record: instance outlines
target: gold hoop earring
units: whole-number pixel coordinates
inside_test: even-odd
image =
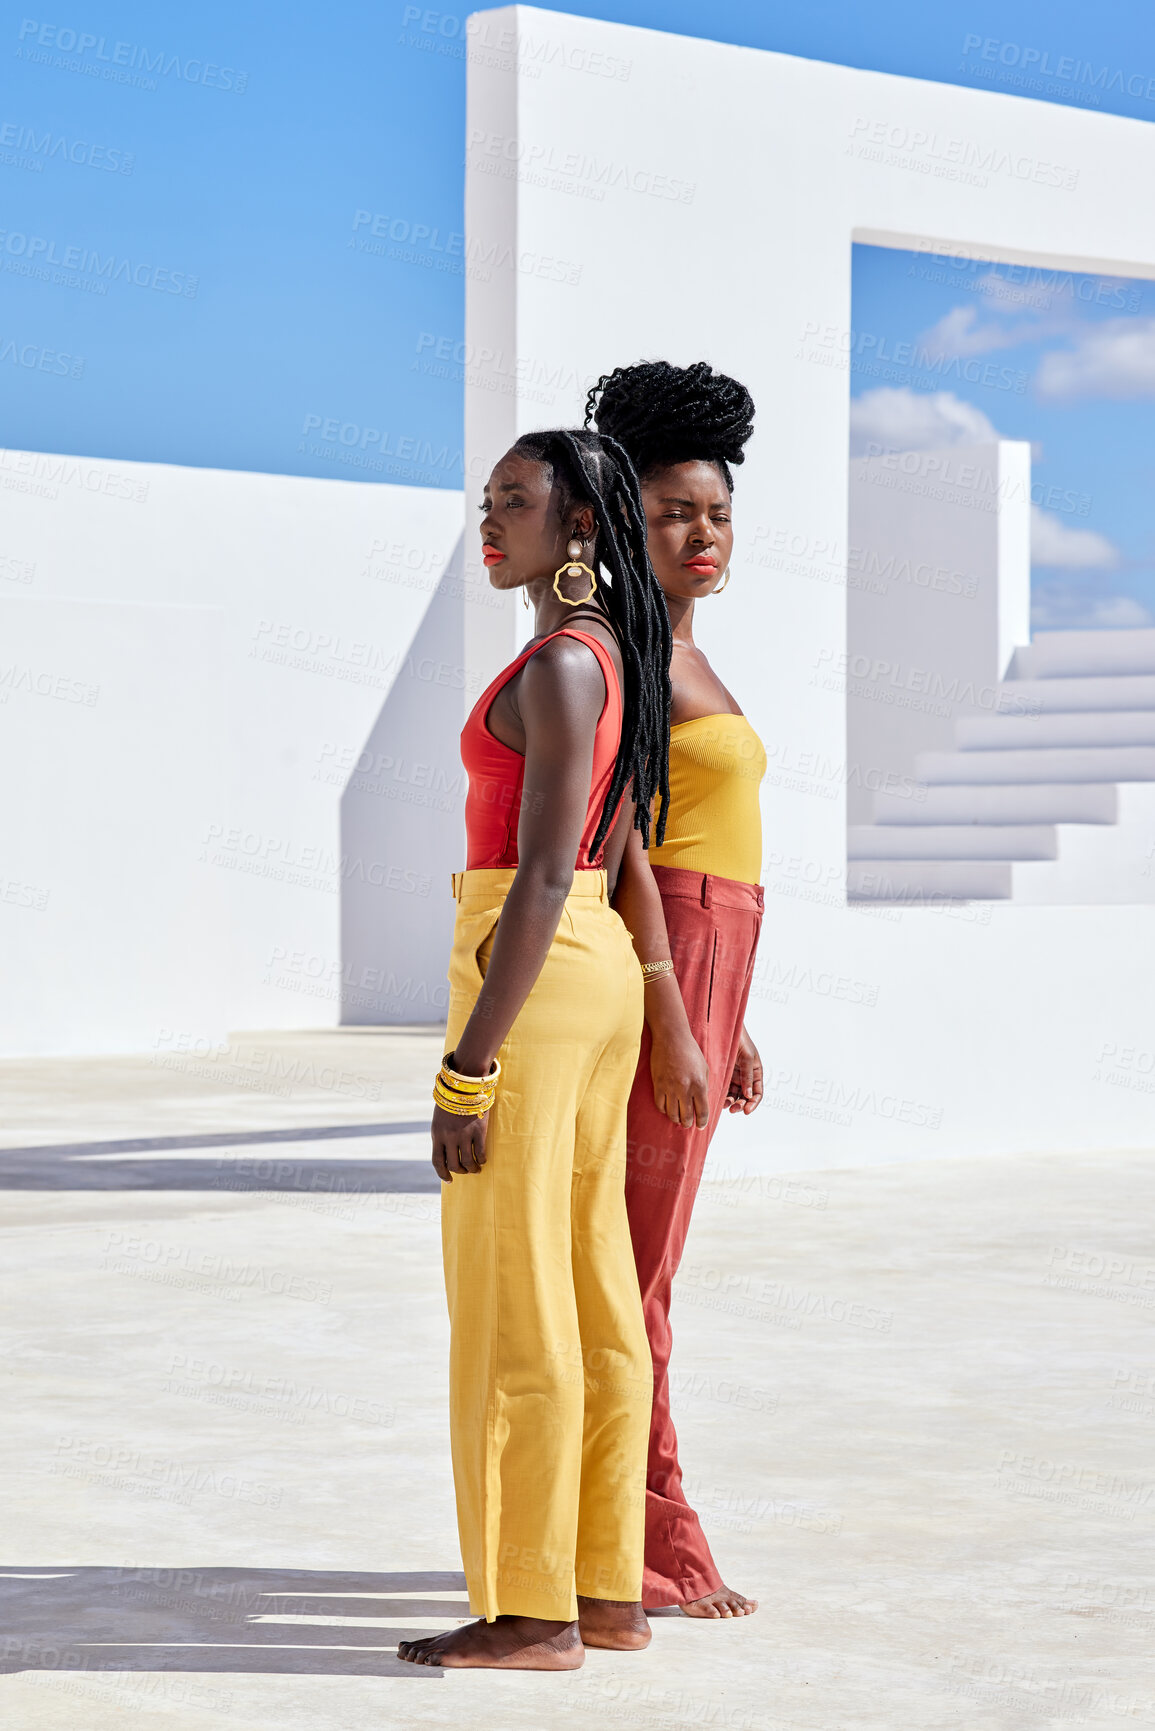
[[[523,605],[528,611],[530,606],[527,587],[523,586],[522,591]]]
[[[730,568],[728,564],[723,575],[722,581],[711,594],[720,594],[726,587],[730,579]]]
[[[567,544],[567,562],[558,568],[554,575],[553,590],[558,599],[567,605],[574,606],[582,605],[591,601],[598,587],[595,573],[589,565],[581,561],[582,544],[575,536]],[[586,595],[573,599],[563,595],[559,585],[563,575],[575,577],[579,576],[584,572],[590,580],[590,587]]]

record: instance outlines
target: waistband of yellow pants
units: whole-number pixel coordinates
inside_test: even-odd
[[[479,899],[491,901],[508,893],[516,875],[516,867],[465,870],[452,874],[452,893],[458,902]],[[591,898],[604,902],[608,901],[607,875],[604,869],[576,871],[567,898],[576,897]]]

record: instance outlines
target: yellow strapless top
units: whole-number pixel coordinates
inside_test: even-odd
[[[663,845],[649,847],[650,863],[702,872],[756,885],[761,874],[761,829],[759,786],[768,765],[763,745],[744,714],[719,713],[672,725],[670,740],[670,814]]]

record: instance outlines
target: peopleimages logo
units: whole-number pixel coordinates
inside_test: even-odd
[[[973,185],[987,186],[991,175],[1005,174],[1009,178],[1073,191],[1078,184],[1079,170],[1025,154],[1014,154],[996,145],[860,116],[851,124],[847,153],[951,180],[970,180]]]
[[[109,44],[108,38],[68,27],[24,18],[19,26],[17,56],[39,63],[126,83],[143,83],[143,87],[156,89],[155,76],[174,76],[181,81],[238,93],[246,89],[248,73],[205,60],[118,40]],[[133,77],[133,73],[145,73],[148,83]]]
[[[83,376],[86,364],[84,359],[33,343],[22,342],[17,339],[0,337],[0,362],[8,362],[26,369],[47,372],[57,376],[79,378]]]
[[[1060,56],[1053,63],[1050,50],[972,34],[966,34],[963,46],[964,55],[977,51],[979,59],[1041,77],[1053,77],[1064,83],[1094,87],[1095,91],[1125,93],[1148,101],[1155,100],[1155,76],[1102,65],[1098,68],[1074,56]]]
[[[0,123],[0,148],[26,153],[20,165],[42,169],[45,161],[59,160],[108,172],[133,174],[135,155],[120,148],[54,134],[50,129],[39,131],[33,125],[6,120]]]
[[[43,280],[60,280],[59,273],[69,273],[77,279],[88,281],[96,292],[107,293],[107,282],[119,282],[167,294],[196,299],[199,281],[198,276],[111,253],[101,253],[92,248],[73,244],[57,243],[56,239],[17,231],[0,230],[0,250],[3,254],[3,268],[15,274],[33,275]],[[59,274],[55,279],[49,275],[53,269]]]

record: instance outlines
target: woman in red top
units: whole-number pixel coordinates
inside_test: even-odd
[[[625,927],[609,901],[631,827],[648,837],[651,800],[667,789],[670,630],[663,597],[648,563],[638,482],[621,446],[590,432],[523,436],[493,469],[482,506],[483,555],[494,588],[521,589],[535,608],[535,637],[480,698],[461,737],[469,777],[467,870],[459,874],[446,1059],[434,1088],[433,1163],[442,1180],[443,1249],[451,1325],[451,1436],[460,1539],[472,1607],[482,1620],[437,1637],[400,1643],[401,1658],[434,1665],[571,1670],[584,1661],[584,1646],[643,1647],[651,1637],[640,1605],[644,1546],[646,1449],[653,1381],[625,1205],[626,1112],[642,1031],[642,974]]]

